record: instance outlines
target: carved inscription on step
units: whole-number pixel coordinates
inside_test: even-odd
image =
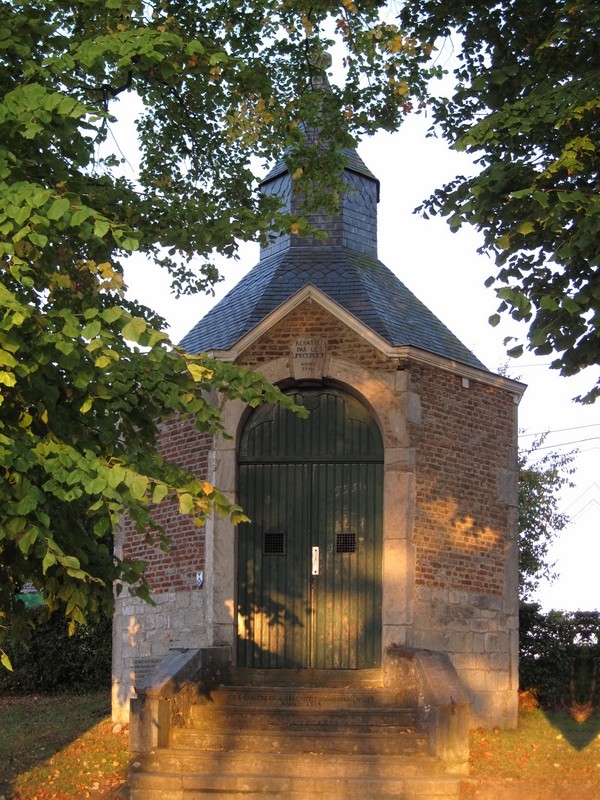
[[[317,337],[296,338],[292,343],[290,353],[291,373],[296,380],[307,379],[312,379],[321,380],[323,376],[324,366],[326,354],[326,346],[325,341]]]
[[[374,695],[359,693],[336,694],[312,693],[291,693],[287,694],[255,692],[239,693],[228,702],[243,705],[262,705],[270,707],[309,708],[355,707],[372,706],[375,702]]]

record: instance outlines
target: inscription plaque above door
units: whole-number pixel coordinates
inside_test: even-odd
[[[295,380],[321,380],[323,376],[326,353],[326,345],[324,340],[317,337],[298,338],[292,342],[290,353],[291,371]]]

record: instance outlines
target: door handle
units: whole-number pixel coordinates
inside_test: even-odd
[[[317,546],[312,546],[312,565],[311,576],[317,576],[321,573],[319,572],[320,562],[320,548]]]

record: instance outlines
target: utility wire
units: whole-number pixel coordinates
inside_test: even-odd
[[[550,444],[552,445],[543,445],[535,448],[532,452],[536,452],[540,450],[551,449],[559,448],[592,441],[600,440],[600,436],[595,436],[578,440],[574,440],[569,442]],[[595,448],[587,448],[584,452]]]
[[[565,513],[583,498],[586,494],[592,490],[597,489],[600,491],[600,486],[596,483],[592,483],[575,498],[565,509]],[[595,496],[592,500],[596,501]]]
[[[571,516],[569,518],[570,523],[585,512],[588,508],[595,507],[600,509],[600,502],[595,498],[591,498],[581,509]]]
[[[534,433],[520,433],[519,436],[521,438],[529,437],[542,436],[553,433],[562,432],[566,432],[574,430],[578,430],[587,428],[592,427],[600,427],[600,423],[590,423],[590,424],[559,429],[551,429],[546,431]]]

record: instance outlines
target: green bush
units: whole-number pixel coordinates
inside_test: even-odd
[[[5,647],[13,665],[13,673],[0,667],[0,693],[26,694],[34,692],[58,692],[63,691],[82,692],[110,687],[111,672],[112,627],[110,618],[102,617],[83,626],[78,626],[74,634],[69,637],[67,620],[63,611],[57,611],[48,617],[44,607],[34,607],[28,609],[34,629],[29,644],[17,647]]]
[[[520,610],[520,689],[532,691],[543,706],[553,708],[578,704],[588,704],[595,708],[600,699],[597,677],[600,666],[600,612],[570,612],[554,611],[544,614],[537,603],[522,603]]]

